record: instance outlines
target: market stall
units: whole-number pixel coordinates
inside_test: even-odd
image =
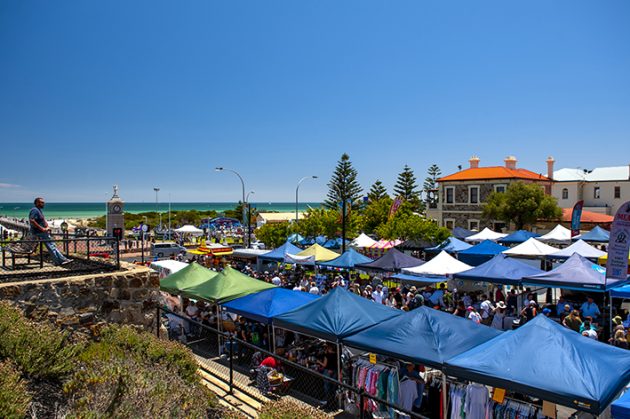
[[[437,246],[424,249],[426,253],[440,253],[441,251],[445,251],[449,253],[455,254],[461,251],[468,249],[473,246],[457,238],[453,237],[450,237]]]
[[[543,271],[504,254],[498,254],[488,261],[472,269],[454,274],[453,276],[455,280],[481,281],[495,284],[512,285],[516,286],[520,285],[523,277],[541,274]]]
[[[484,241],[472,247],[459,252],[457,255],[458,260],[472,266],[477,266],[492,259],[495,255],[499,254],[508,249],[508,247],[503,246],[490,240],[484,240]]]
[[[288,241],[282,245],[270,251],[259,256],[258,257],[259,260],[266,261],[283,262],[285,254],[298,254],[303,250]]]
[[[569,246],[563,249],[557,251],[547,256],[547,258],[552,259],[567,259],[575,253],[580,255],[585,258],[590,259],[596,261],[607,253],[594,247],[582,240],[578,240]]]
[[[571,242],[571,230],[559,224],[546,234],[538,238],[538,240],[543,242],[563,244],[567,244]]]
[[[308,256],[313,256],[316,263],[317,262],[324,262],[332,260],[340,256],[338,253],[331,251],[316,243],[312,245],[306,249],[296,254],[301,257]]]
[[[454,227],[452,231],[452,235],[456,238],[460,240],[464,240],[465,238],[475,234],[475,232],[461,227]]]
[[[610,239],[610,232],[596,225],[593,229],[588,232],[578,235],[572,238],[574,240],[583,240],[587,242],[604,243],[608,243]]]
[[[496,241],[503,238],[507,236],[507,234],[496,232],[486,227],[480,232],[469,236],[464,239],[467,242],[481,242],[487,240]]]
[[[423,260],[412,257],[394,248],[393,248],[378,259],[367,263],[356,264],[355,267],[362,270],[369,270],[383,272],[399,272],[401,269],[421,265],[425,263]]]
[[[524,230],[519,230],[512,233],[498,240],[498,243],[510,245],[514,245],[519,244],[524,242],[530,238],[536,238],[541,236],[536,233],[531,232]]]
[[[340,256],[334,259],[324,262],[319,263],[319,266],[330,268],[343,269],[354,269],[356,265],[361,264],[370,263],[374,261],[370,258],[361,254],[354,249],[350,248]]]
[[[471,266],[456,259],[445,251],[442,251],[435,257],[429,261],[421,265],[413,267],[405,268],[403,269],[403,273],[422,276],[429,276],[444,277],[468,270],[472,268]]]
[[[356,248],[366,248],[370,247],[376,243],[376,240],[375,240],[368,236],[364,233],[361,233],[360,235],[351,242],[350,246]]]
[[[224,308],[229,311],[243,316],[261,323],[271,324],[273,317],[296,309],[320,297],[309,293],[289,290],[284,288],[275,287],[235,299],[223,304]]]
[[[178,295],[183,289],[201,284],[213,278],[219,274],[215,271],[209,270],[196,262],[192,262],[187,266],[180,270],[160,280],[160,288],[161,290],[171,294]]]

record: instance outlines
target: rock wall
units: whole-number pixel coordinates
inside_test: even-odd
[[[123,270],[116,272],[37,281],[0,284],[0,299],[12,301],[25,312],[26,316],[39,321],[47,319],[63,328],[80,329],[94,333],[96,329],[106,323],[121,323],[134,325],[152,331],[156,324],[156,308],[159,296],[159,279],[156,273],[145,267],[121,263]]]

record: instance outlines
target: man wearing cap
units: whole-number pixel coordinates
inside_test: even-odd
[[[481,315],[477,312],[473,306],[469,306],[467,309],[468,313],[468,319],[473,321],[475,323],[480,324],[481,322]]]
[[[377,285],[376,290],[372,292],[372,298],[375,302],[379,304],[383,304],[383,303],[384,294],[382,289],[383,288],[381,284]]]
[[[542,314],[547,317],[550,317],[552,310],[548,308],[544,308],[542,311]]]

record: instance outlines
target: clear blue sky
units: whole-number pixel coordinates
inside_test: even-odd
[[[156,185],[174,201],[234,201],[240,198],[240,184],[234,174],[213,172],[215,165],[239,170],[258,201],[292,201],[299,177],[315,174],[321,179],[304,183],[299,190],[301,201],[323,200],[333,168],[343,152],[349,152],[365,190],[378,178],[390,189],[404,164],[412,166],[421,182],[429,165],[437,162],[445,175],[467,165],[471,154],[480,155],[482,165],[499,165],[509,153],[519,158],[518,166],[544,173],[546,156],[554,155],[557,168],[630,164],[630,1],[563,0],[315,1],[1,1],[0,5],[0,202],[29,200],[42,194],[50,201],[102,201],[111,195],[111,185],[118,184],[126,201],[152,201]]]

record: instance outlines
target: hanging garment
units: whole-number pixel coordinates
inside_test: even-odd
[[[480,384],[471,384],[466,387],[465,414],[466,419],[485,419],[486,415],[486,408],[488,403],[489,395],[487,387]]]
[[[416,382],[404,376],[399,385],[398,404],[401,408],[407,411],[412,411],[414,401],[417,399],[418,395]],[[410,416],[401,414],[399,417],[402,418],[408,418]]]

